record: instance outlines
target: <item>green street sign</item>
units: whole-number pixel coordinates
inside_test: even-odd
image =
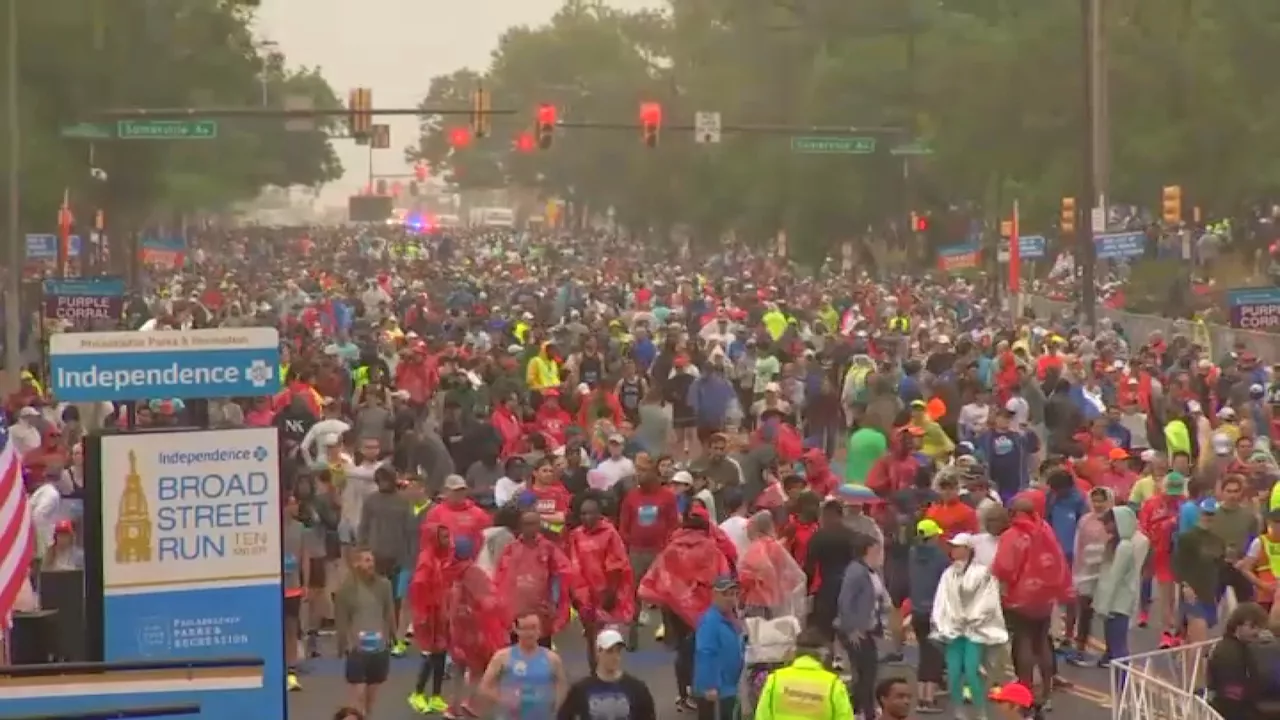
[[[68,139],[99,140],[111,139],[115,137],[114,129],[109,125],[89,123],[80,123],[73,125],[60,127],[60,137]]]
[[[792,137],[791,142],[792,152],[812,154],[869,154],[875,152],[876,142],[873,137]]]
[[[210,120],[120,120],[117,124],[117,136],[121,139],[148,139],[165,140],[210,139],[216,138],[218,129],[218,121]]]
[[[931,155],[935,152],[922,141],[916,141],[891,148],[890,153],[896,156],[914,156]]]

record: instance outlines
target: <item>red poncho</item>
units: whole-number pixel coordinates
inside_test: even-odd
[[[531,540],[519,539],[507,545],[500,556],[494,576],[494,583],[504,610],[505,626],[510,627],[518,616],[527,612],[535,612],[542,618],[545,634],[549,636],[559,632],[569,621],[569,600],[573,585],[573,574],[567,556],[553,543],[540,535]]]
[[[623,624],[631,622],[635,613],[634,590],[634,578],[626,548],[619,533],[608,519],[601,519],[594,528],[580,526],[571,531],[568,540],[568,556],[577,573],[578,583],[575,599],[584,618],[591,618],[598,624]],[[614,588],[616,600],[613,609],[605,610],[602,606],[604,588]]]
[[[802,614],[807,582],[803,570],[782,545],[772,536],[761,536],[752,540],[738,563],[737,568],[743,604],[748,607],[769,608],[776,616],[789,615],[798,616]]]
[[[471,671],[474,677],[483,672],[496,651],[509,643],[509,633],[501,603],[494,584],[489,575],[470,560],[455,561],[452,574],[455,578],[447,596],[448,620],[448,652],[455,662]]]
[[[468,498],[457,503],[448,501],[434,505],[428,510],[420,535],[420,547],[425,547],[429,542],[429,537],[426,533],[427,526],[442,525],[448,529],[451,538],[468,537],[476,548],[483,545],[483,531],[491,525],[491,519],[488,513]]]
[[[453,551],[452,541],[440,542],[438,532],[442,526],[425,523],[421,534],[426,541],[422,544],[408,589],[408,603],[412,611],[415,641],[424,652],[442,652],[448,649],[448,628],[447,599],[451,584]]]
[[[1004,585],[1003,606],[1034,618],[1049,617],[1057,603],[1067,600],[1072,586],[1071,569],[1051,527],[1038,514],[1018,513],[1012,519],[1010,527],[1000,535],[991,574]],[[1030,496],[1030,493],[1022,493],[1019,497]]]
[[[716,578],[729,572],[729,562],[712,536],[705,530],[682,528],[672,534],[667,544],[640,582],[637,589],[640,600],[667,608],[684,620],[691,627],[696,627],[698,620],[710,605],[712,597],[712,586]]]

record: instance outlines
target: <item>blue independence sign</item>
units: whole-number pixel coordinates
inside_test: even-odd
[[[1103,260],[1132,258],[1142,256],[1145,252],[1147,238],[1145,232],[1124,232],[1120,233],[1095,234],[1094,238],[1096,257]]]
[[[209,398],[271,395],[279,391],[282,381],[279,375],[280,350],[278,331],[272,328],[241,328],[143,332],[65,333],[51,336],[49,352],[51,387],[60,401],[87,402],[168,398]]]

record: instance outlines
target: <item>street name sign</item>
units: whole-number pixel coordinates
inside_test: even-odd
[[[793,152],[809,154],[869,154],[875,152],[876,142],[875,138],[869,137],[792,137],[791,142],[791,148]]]
[[[212,139],[218,136],[218,123],[214,120],[147,120],[120,120],[117,124],[117,136],[124,140],[137,139],[175,140],[196,139]]]

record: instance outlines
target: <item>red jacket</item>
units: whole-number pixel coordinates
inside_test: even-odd
[[[643,550],[654,551],[661,550],[670,534],[680,526],[680,519],[676,497],[672,490],[663,485],[651,490],[637,487],[628,492],[624,498],[620,510],[619,532],[630,550]]]
[[[573,424],[573,420],[569,413],[559,406],[552,408],[547,402],[539,407],[535,417],[535,423],[540,431],[553,440],[556,448],[565,445],[567,429]]]
[[[499,456],[504,461],[508,458],[520,452],[523,430],[521,421],[514,412],[502,406],[498,406],[490,416],[490,422],[500,436],[502,444]]]
[[[425,360],[403,361],[396,366],[396,389],[409,393],[409,402],[416,404],[425,404],[429,398],[431,386],[430,369]]]
[[[490,515],[468,498],[456,506],[446,502],[436,504],[431,507],[420,527],[420,534],[424,535],[429,531],[434,533],[436,525],[442,525],[449,530],[451,538],[466,537],[472,539],[473,547],[480,548],[483,541],[483,531],[491,525]],[[420,538],[420,547],[430,547],[435,541],[434,536],[425,536]]]
[[[1071,569],[1051,527],[1035,514],[1019,513],[1014,516],[1008,529],[1000,535],[995,558],[991,568],[992,575],[1002,583],[1003,606],[1032,618],[1049,618],[1058,603],[1068,599],[1071,588]]]

